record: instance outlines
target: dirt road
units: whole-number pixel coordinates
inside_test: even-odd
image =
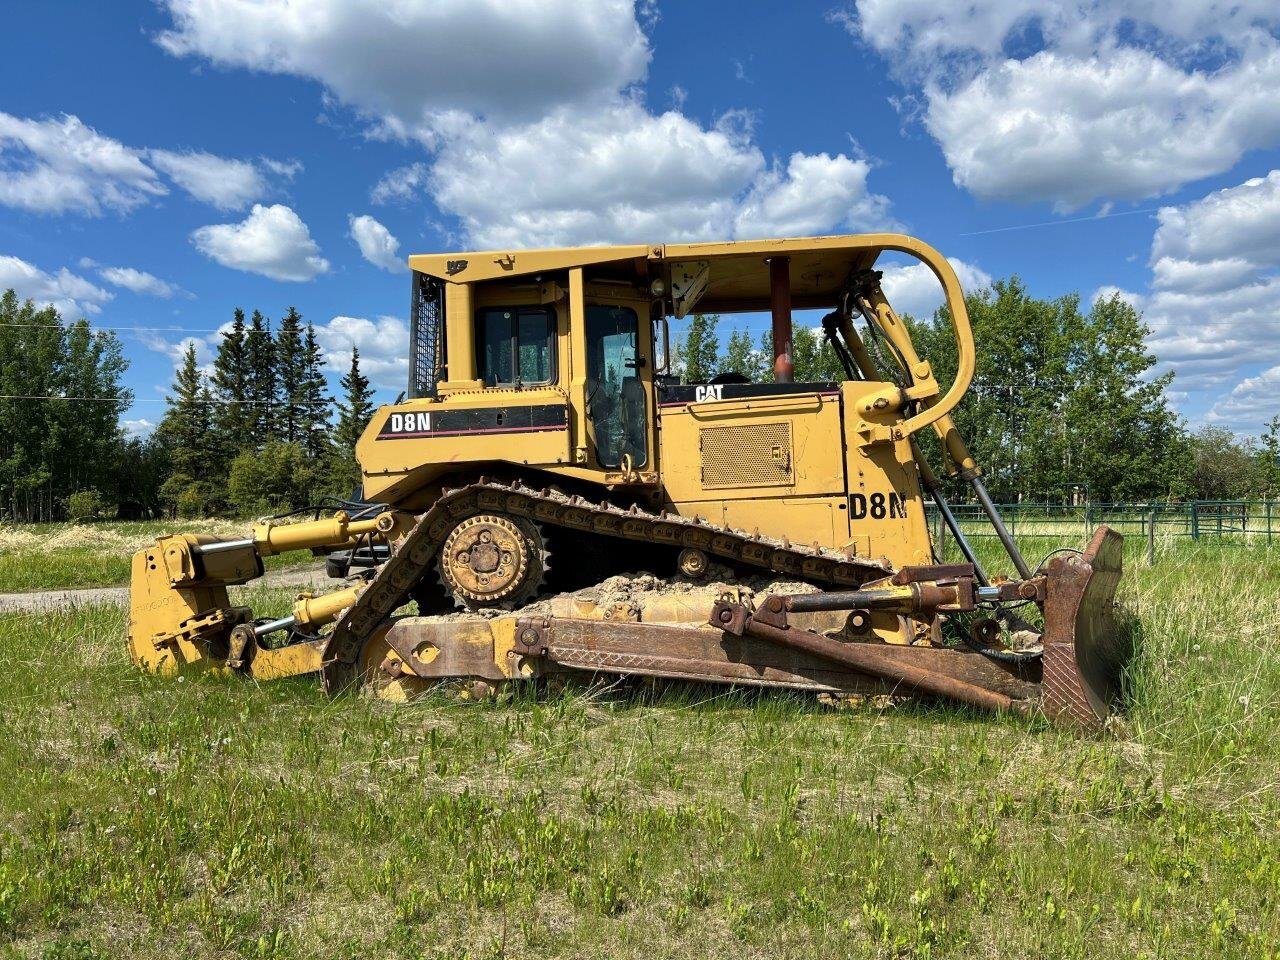
[[[125,604],[128,598],[128,587],[101,587],[103,588],[69,589],[16,593],[0,593],[0,613],[27,613],[82,606]],[[251,585],[271,588],[307,588],[332,589],[335,582],[326,577],[322,566],[269,571],[261,580],[256,581]]]

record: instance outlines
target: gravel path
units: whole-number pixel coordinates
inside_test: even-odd
[[[128,597],[128,587],[101,587],[103,588],[69,589],[15,593],[0,593],[0,613],[33,612],[80,606],[126,604]],[[289,587],[331,589],[337,582],[326,577],[323,566],[269,571],[264,577],[249,585],[278,588]]]

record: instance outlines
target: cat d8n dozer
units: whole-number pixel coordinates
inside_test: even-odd
[[[357,446],[365,502],[324,520],[262,523],[244,540],[167,535],[133,559],[129,648],[135,663],[161,674],[202,667],[263,679],[318,671],[329,692],[368,687],[393,700],[445,679],[490,686],[568,672],[663,677],[831,694],[920,694],[1002,711],[1040,711],[1063,722],[1096,727],[1117,704],[1127,653],[1116,628],[1113,599],[1120,575],[1121,539],[1103,527],[1083,551],[1061,551],[1032,569],[1010,537],[950,416],[974,376],[975,346],[961,290],[950,264],[928,245],[908,236],[880,234],[762,241],[499,251],[413,256],[408,398],[378,409]],[[668,321],[695,313],[771,314],[774,371],[765,383],[729,371],[704,382],[684,382],[669,353]],[[953,382],[941,384],[883,293],[875,263],[884,253],[914,257],[934,273],[945,292],[957,355]],[[227,588],[262,575],[262,556],[295,549],[328,550],[349,577],[340,591],[299,597],[290,616],[268,620],[230,602]],[[1016,577],[994,576],[975,556],[916,440],[933,431],[945,470],[966,480],[1008,553]],[[844,371],[838,382],[793,382],[792,309],[821,311],[825,344]],[[590,586],[623,571],[667,577],[672,587],[611,601]],[[928,495],[964,562],[939,564],[924,512]]]

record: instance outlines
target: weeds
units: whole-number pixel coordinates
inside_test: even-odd
[[[92,524],[60,523],[12,525],[0,524],[0,592],[12,592],[126,585],[129,579],[132,553],[151,544],[156,537],[181,531],[228,538],[245,536],[252,522],[227,520],[185,520],[181,521],[106,521]],[[265,564],[269,570],[313,562],[309,554],[294,554],[266,558]]]
[[[1276,958],[1280,880],[1280,720],[1280,572],[1266,552],[1197,547],[1133,569],[1123,588],[1142,625],[1142,658],[1130,679],[1134,703],[1118,736],[1082,740],[1039,723],[935,706],[830,711],[803,697],[746,694],[709,687],[609,688],[470,705],[436,695],[398,708],[355,696],[329,701],[306,679],[265,685],[193,676],[180,683],[134,673],[123,657],[124,613],[115,607],[0,619],[0,940],[0,957],[530,957],[845,956],[938,958],[1014,954],[1100,958],[1223,956]],[[245,599],[268,616],[287,607],[288,593],[256,589]]]

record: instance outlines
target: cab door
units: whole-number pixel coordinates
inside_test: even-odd
[[[585,310],[586,332],[586,405],[595,441],[595,453],[598,465],[607,470],[630,474],[651,470],[652,418],[652,368],[647,303],[619,300],[615,302],[588,302]]]

